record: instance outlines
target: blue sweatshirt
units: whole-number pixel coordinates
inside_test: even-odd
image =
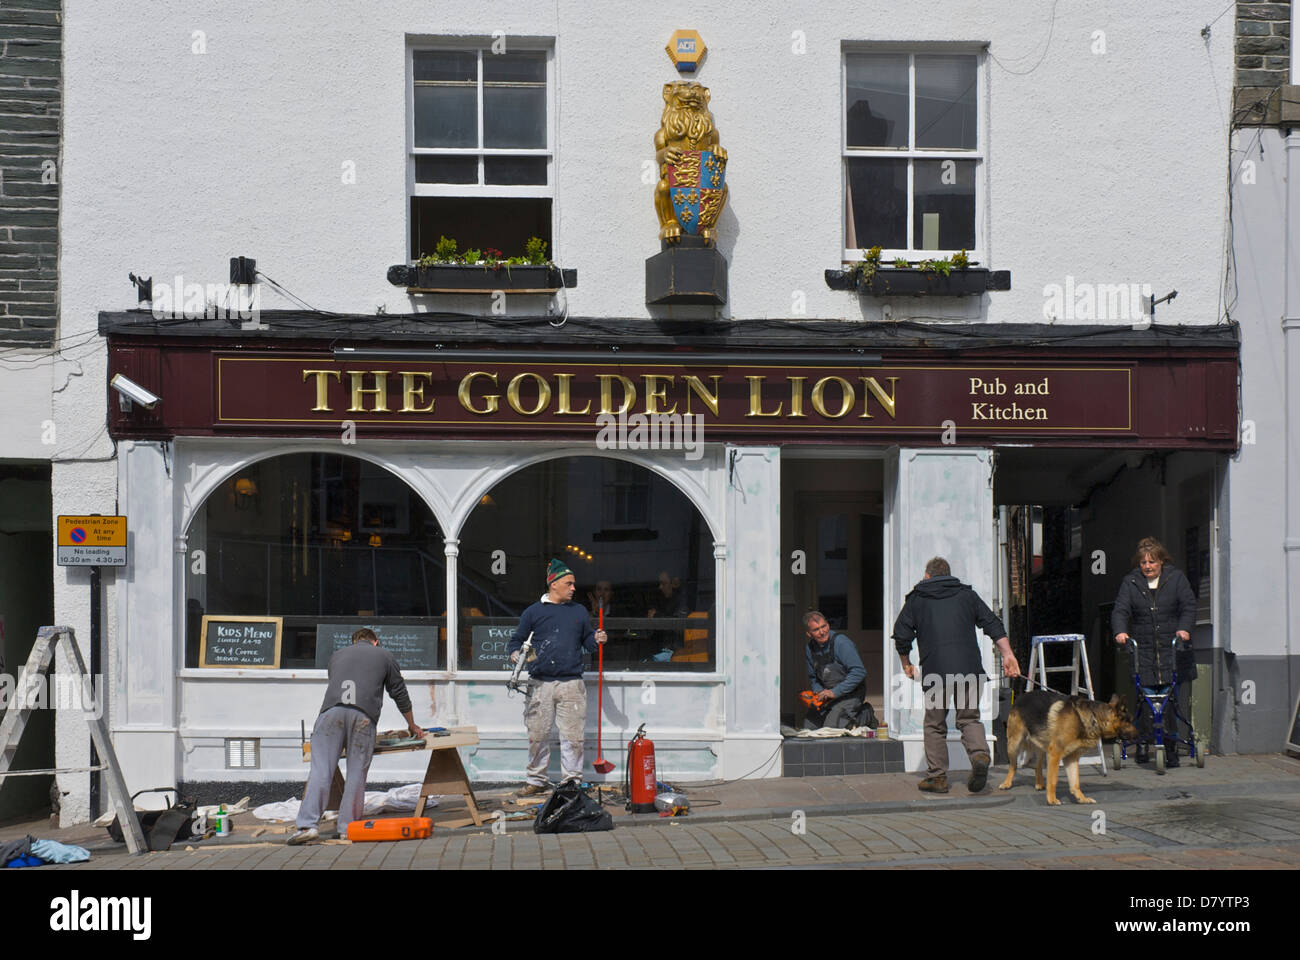
[[[545,598],[526,608],[507,648],[507,655],[519,649],[532,631],[532,649],[538,659],[527,665],[529,677],[544,681],[581,679],[584,668],[583,651],[596,652],[597,645],[587,609],[574,601],[554,603]]]

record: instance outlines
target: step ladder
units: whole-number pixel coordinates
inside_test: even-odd
[[[1070,675],[1070,697],[1085,693],[1088,699],[1095,699],[1088,661],[1084,634],[1061,634],[1032,636],[1031,641],[1031,653],[1028,670],[1025,675],[1027,686],[1034,685],[1052,692],[1064,694],[1065,690],[1052,687],[1047,681],[1047,674],[1066,673]],[[1070,643],[1072,651],[1070,664],[1052,667],[1046,666],[1045,647]],[[1103,775],[1108,774],[1103,746],[1099,741],[1096,755],[1080,755],[1078,763],[1099,766]],[[1080,683],[1080,667],[1082,667],[1082,683]]]
[[[105,771],[109,796],[122,828],[128,850],[133,856],[145,853],[148,849],[102,716],[96,717],[94,707],[85,703],[84,693],[92,683],[71,627],[46,626],[40,628],[26,664],[20,673],[14,695],[0,722],[0,786],[5,777]],[[30,678],[41,678],[52,662],[57,644],[76,673],[72,678],[80,695],[92,739],[101,763],[97,766],[15,771],[9,770],[32,710]]]

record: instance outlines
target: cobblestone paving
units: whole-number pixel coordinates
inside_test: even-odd
[[[294,848],[275,843],[152,854],[139,858],[105,856],[71,869],[177,870],[508,869],[670,869],[849,867],[1089,869],[1100,868],[1221,869],[1244,868],[1295,869],[1300,866],[1300,797],[1279,796],[1247,799],[1173,799],[1153,804],[1107,802],[1093,806],[1065,804],[1058,808],[1024,805],[977,809],[807,817],[799,830],[795,819],[692,824],[688,821],[620,828],[606,833],[540,836],[525,832],[442,835],[424,841],[395,844],[326,844]]]

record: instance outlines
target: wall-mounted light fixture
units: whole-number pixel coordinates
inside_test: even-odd
[[[256,483],[253,479],[246,477],[237,478],[234,485],[235,503],[236,509],[246,509],[255,504],[258,493],[258,488]]]

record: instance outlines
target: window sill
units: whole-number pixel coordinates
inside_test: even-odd
[[[855,286],[853,271],[828,269],[824,272],[828,288],[836,290],[856,290],[860,295],[875,297],[908,296],[965,296],[978,295],[988,291],[1005,291],[1011,288],[1010,271],[992,271],[986,268],[974,267],[963,269],[954,269],[946,276],[939,273],[912,268],[900,268],[881,266],[872,277]]]
[[[427,267],[399,264],[389,267],[387,278],[393,285],[406,287],[408,293],[432,294],[489,294],[500,289],[517,293],[538,293],[551,294],[560,289],[577,287],[576,269],[562,269],[553,265],[522,265],[491,267],[482,265],[444,264]]]

